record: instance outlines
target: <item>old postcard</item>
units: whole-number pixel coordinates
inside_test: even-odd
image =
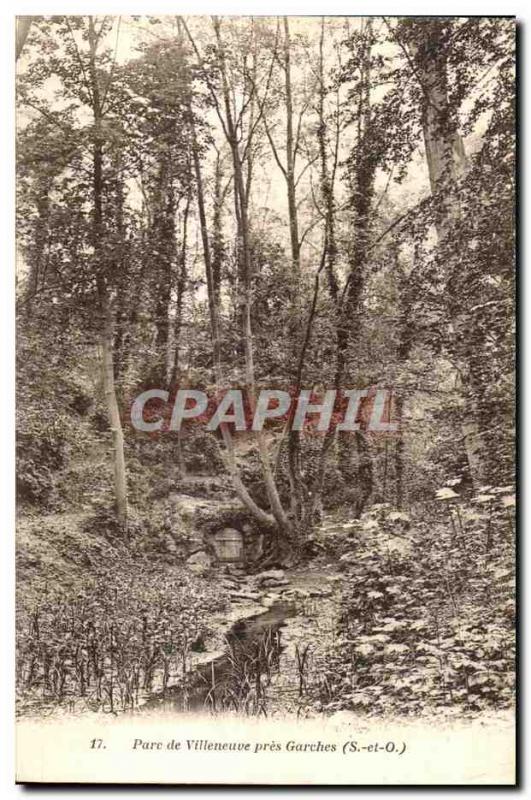
[[[513,785],[515,781],[515,20],[509,17],[81,16],[19,16],[16,26],[17,156],[17,782],[341,785]]]

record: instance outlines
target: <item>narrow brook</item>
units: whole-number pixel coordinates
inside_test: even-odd
[[[296,608],[292,603],[278,602],[262,613],[236,623],[226,635],[226,646],[224,654],[190,671],[178,685],[167,688],[164,694],[153,696],[142,706],[142,710],[170,712],[219,712],[232,711],[248,714],[265,714],[265,689],[269,686],[272,675],[280,668],[280,657],[282,650],[282,629],[287,619],[296,615]]]

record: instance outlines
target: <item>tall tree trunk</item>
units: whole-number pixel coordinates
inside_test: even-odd
[[[223,386],[223,377],[221,367],[219,322],[211,258],[211,251],[208,233],[202,174],[199,156],[199,151],[193,117],[191,112],[192,154],[197,194],[197,200],[204,259],[207,282],[207,292],[213,354],[214,369],[218,386]],[[267,526],[273,526],[275,521],[273,517],[258,506],[249,494],[241,479],[237,465],[231,433],[226,424],[220,424],[221,432],[226,454],[225,464],[233,485],[238,496],[244,505],[253,515],[256,519]]]
[[[170,311],[176,246],[175,237],[175,215],[176,211],[175,194],[172,175],[170,154],[161,152],[157,178],[153,198],[153,210],[150,231],[151,248],[155,255],[151,275],[153,282],[151,290],[153,306],[153,319],[155,328],[154,343],[154,353],[148,379],[153,385],[166,386],[169,371],[170,333]]]
[[[361,431],[339,431],[337,437],[337,451],[338,465],[342,478],[348,485],[348,497],[352,505],[352,510],[356,518],[360,517],[373,491],[373,462],[370,448],[366,438]]]
[[[113,270],[117,276],[116,283],[114,330],[114,345],[113,349],[114,377],[115,383],[120,384],[127,361],[126,351],[129,336],[127,308],[130,290],[126,265],[128,260],[125,248],[126,233],[124,222],[124,205],[125,201],[123,181],[121,175],[122,164],[120,156],[113,160],[112,168],[118,177],[115,180],[115,188],[113,202],[112,216],[118,240],[121,245],[113,262]],[[122,399],[120,391],[117,396]]]
[[[127,518],[127,496],[126,473],[123,432],[114,378],[113,351],[113,317],[104,283],[100,281],[99,293],[100,306],[103,319],[103,329],[101,337],[102,368],[104,392],[108,418],[112,435],[115,494],[115,501],[118,518],[121,524],[125,525]]]
[[[325,110],[326,91],[324,69],[324,43],[325,21],[323,16],[321,24],[321,31],[319,45],[319,102],[318,106],[319,120],[317,135],[319,149],[321,180],[321,194],[324,206],[327,251],[326,256],[326,268],[329,291],[333,300],[337,304],[338,296],[338,284],[335,269],[337,254],[337,248],[335,232],[335,209],[333,184],[328,162],[327,151],[327,128]]]
[[[121,524],[125,526],[127,519],[127,490],[123,432],[115,386],[113,349],[114,345],[114,322],[105,273],[105,255],[103,239],[103,210],[102,206],[103,186],[103,157],[102,112],[96,66],[97,40],[93,17],[89,18],[90,76],[93,104],[94,127],[93,162],[93,243],[98,299],[101,318],[101,331],[100,338],[102,358],[102,378],[108,418],[112,436],[116,513]]]
[[[224,256],[224,246],[222,222],[223,202],[222,180],[223,176],[220,153],[218,151],[216,159],[214,187],[213,214],[212,253],[213,287],[218,308],[220,304],[221,280],[222,268]]]
[[[295,384],[297,394],[302,386],[302,371],[315,314],[320,274],[325,266],[329,291],[336,307],[338,303],[338,285],[335,269],[337,250],[335,231],[335,210],[333,186],[335,171],[335,163],[331,173],[329,168],[327,150],[327,130],[325,110],[326,90],[324,72],[324,38],[325,22],[322,18],[319,46],[318,88],[319,96],[318,108],[319,122],[317,131],[320,165],[321,195],[325,211],[324,240],[321,264],[317,272],[312,306],[306,328],[306,337],[299,350],[298,367]],[[288,471],[292,501],[293,516],[303,525],[312,523],[313,512],[308,516],[308,501],[312,501],[314,508],[319,505],[320,496],[312,495],[315,486],[307,487],[303,479],[301,467],[301,448],[302,438],[300,431],[288,430]],[[338,155],[338,140],[334,157],[336,164]],[[299,313],[294,313],[294,319],[298,322]],[[287,109],[292,113],[291,100]],[[291,91],[286,95],[291,98]],[[288,174],[285,175],[289,185]]]
[[[275,159],[286,181],[286,189],[291,257],[291,273],[289,277],[289,293],[291,304],[291,313],[288,329],[288,339],[294,343],[295,351],[299,340],[301,296],[300,288],[301,266],[301,240],[299,234],[299,228],[297,194],[297,181],[295,177],[295,168],[299,146],[300,128],[302,121],[302,113],[295,131],[291,69],[291,42],[288,17],[283,17],[284,32],[283,43],[283,53],[281,62],[284,73],[284,112],[286,124],[285,139],[286,158],[283,164],[264,113],[263,120],[267,136]],[[277,58],[275,42],[275,59]]]
[[[456,115],[449,103],[447,65],[449,26],[446,20],[435,19],[416,24],[417,35],[412,44],[415,65],[422,92],[422,125],[431,191],[437,202],[435,222],[439,244],[443,247],[452,235],[453,222],[460,214],[459,203],[455,189],[456,181],[464,167],[464,148],[462,140],[457,133]],[[461,366],[465,392],[471,399],[465,403],[462,432],[472,482],[477,487],[488,482],[488,460],[486,452],[487,446],[475,409],[481,402],[481,387],[474,384],[470,361],[457,342],[452,342],[450,346],[454,356]],[[446,290],[446,300],[451,308],[452,286],[448,280]]]
[[[413,331],[414,325],[412,317],[412,307],[414,296],[414,290],[410,278],[406,274],[400,259],[400,254],[397,246],[395,253],[395,267],[394,272],[399,283],[398,294],[400,311],[399,326],[399,338],[397,350],[397,362],[400,367],[405,368],[408,361],[413,343]],[[403,507],[405,499],[405,484],[404,480],[405,464],[405,444],[403,427],[405,406],[405,399],[403,394],[399,391],[393,394],[395,413],[398,424],[394,454],[395,472],[396,504],[398,508]],[[413,267],[411,274],[415,276],[417,267],[417,252],[415,248]]]
[[[350,172],[350,191],[352,215],[352,233],[349,251],[349,271],[336,314],[336,361],[334,387],[338,393],[342,390],[347,367],[350,344],[360,342],[362,311],[361,307],[372,227],[371,222],[376,165],[373,157],[371,137],[370,75],[372,21],[368,20],[364,27],[364,32],[361,73],[358,88],[357,141],[353,154],[353,162]],[[319,461],[319,465],[312,493],[314,510],[320,503],[328,455],[336,435],[335,429],[331,426],[325,435]],[[372,471],[364,470],[365,484],[372,476]]]
[[[190,185],[183,214],[181,242],[179,257],[178,261],[179,267],[179,272],[177,280],[176,295],[175,316],[173,330],[174,347],[173,364],[169,385],[171,390],[177,386],[180,372],[180,362],[181,342],[183,315],[183,303],[186,290],[187,272],[187,252],[188,230],[188,221],[191,203],[192,194],[192,190]]]
[[[292,95],[291,72],[290,37],[288,17],[284,16],[284,56],[285,90],[286,138],[286,174],[288,209],[290,238],[293,268],[296,281],[300,273],[300,247],[295,178],[295,165],[296,155],[293,125],[293,100]]]
[[[245,359],[246,386],[249,404],[253,415],[256,403],[255,375],[251,319],[252,301],[252,282],[253,274],[249,236],[250,231],[248,218],[247,199],[243,176],[243,168],[238,139],[232,114],[223,43],[221,39],[219,19],[214,18],[214,26],[219,52],[227,138],[231,150],[234,173],[234,188],[238,212],[237,219],[239,228],[238,237],[241,243],[241,253],[245,280],[244,301],[244,323],[243,332]],[[273,515],[280,529],[288,536],[291,531],[291,525],[281,502],[275,482],[265,437],[262,431],[255,432],[265,486]]]

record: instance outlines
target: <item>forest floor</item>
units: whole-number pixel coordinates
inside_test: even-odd
[[[418,567],[419,541],[432,553],[433,548],[423,528],[404,536],[403,515],[394,513],[393,528],[376,529],[380,507],[363,522],[351,519],[347,513],[326,515],[317,533],[318,555],[300,567],[249,572],[241,565],[215,564],[201,572],[177,557],[170,563],[131,550],[127,542],[113,537],[109,530],[90,527],[90,512],[21,516],[17,528],[17,568],[19,667],[19,714],[66,714],[89,711],[116,713],[149,706],[158,698],[167,710],[189,710],[189,691],[197,676],[205,680],[196,697],[196,709],[213,710],[211,688],[215,690],[214,710],[303,719],[350,713],[400,714],[403,707],[458,720],[464,713],[461,698],[447,704],[438,687],[453,668],[451,681],[462,681],[465,666],[466,703],[488,690],[494,699],[502,689],[510,695],[504,676],[511,659],[501,662],[508,637],[497,621],[483,630],[470,627],[477,654],[452,633],[455,599],[453,592],[442,599],[450,613],[442,610],[439,624],[448,630],[437,656],[427,608],[423,608],[422,592],[433,592],[423,576],[434,576],[431,562],[413,579],[407,571]],[[80,698],[77,682],[93,643],[88,632],[92,627],[102,645],[98,657],[103,673],[96,695],[84,689]],[[370,604],[369,619],[380,619],[357,632],[344,631],[344,615],[353,592]],[[132,662],[146,664],[158,652],[161,656],[147,679],[137,686],[134,704],[129,690]],[[474,613],[463,601],[457,624],[458,634]],[[439,543],[452,533],[431,525],[432,534]],[[117,642],[121,644],[122,684],[118,685]],[[471,713],[492,712],[482,697]],[[439,669],[441,652],[450,666]],[[467,549],[459,556],[458,563],[471,556]],[[355,620],[367,612],[349,610]]]
[[[279,609],[274,621],[281,625],[282,644],[279,667],[268,689],[268,703],[271,713],[305,713],[305,703],[299,690],[300,676],[297,671],[297,655],[307,648],[304,690],[332,645],[339,611],[341,576],[327,558],[319,557],[303,567],[286,570],[269,570],[257,575],[247,574],[242,568],[214,565],[207,576],[199,576],[186,566],[150,565],[150,569],[161,582],[169,575],[186,584],[193,599],[205,599],[211,586],[215,592],[219,608],[212,609],[207,602],[205,612],[208,622],[199,650],[187,653],[186,671],[193,671],[222,657],[227,648],[226,636],[239,622],[262,617],[270,608]],[[50,592],[64,603],[91,589],[90,585],[104,573],[117,588],[125,585],[136,570],[141,577],[147,563],[133,559],[122,543],[109,541],[107,537],[87,532],[88,513],[56,513],[20,517],[17,526],[17,583],[19,623],[23,629],[28,627],[28,615]],[[32,713],[44,706],[32,696],[18,703],[20,713]],[[47,707],[47,713],[65,713],[73,704],[58,702],[55,711]],[[182,680],[181,665],[169,677],[169,687]],[[161,689],[160,680],[155,679],[153,693]]]

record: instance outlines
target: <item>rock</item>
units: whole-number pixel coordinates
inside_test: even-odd
[[[357,560],[358,556],[353,552],[347,552],[340,556],[340,562],[353,563]]]
[[[260,584],[266,581],[270,580],[274,580],[281,581],[285,579],[285,574],[284,570],[280,569],[277,570],[273,569],[259,573],[256,577],[256,581]]]
[[[295,588],[288,590],[287,594],[288,593],[296,597],[304,598],[308,598],[310,595],[308,591],[300,588]]]
[[[241,577],[245,576],[245,571],[242,567],[235,564],[227,564],[227,574],[231,576]]]
[[[204,575],[210,568],[212,564],[212,559],[206,551],[198,551],[192,554],[187,560],[187,563],[191,571],[198,575]]]
[[[166,535],[164,538],[164,544],[165,548],[169,553],[176,554],[177,552],[177,547],[174,540],[171,535]]]
[[[229,589],[237,589],[241,586],[239,581],[230,579],[230,580],[225,578],[221,580],[220,585],[224,588],[231,590]]]
[[[285,579],[271,579],[271,578],[261,582],[260,585],[263,588],[273,588],[278,587],[285,586],[289,585],[289,581]]]
[[[255,601],[260,600],[261,596],[259,592],[243,591],[234,591],[230,593],[232,599],[239,599]]]
[[[326,587],[321,588],[311,588],[308,590],[311,597],[327,597],[332,595],[332,589]]]
[[[206,567],[210,567],[212,563],[212,559],[210,555],[204,550],[200,550],[192,554],[187,560],[187,564],[199,564]]]
[[[270,594],[261,599],[261,603],[265,608],[270,608],[277,603],[280,599],[280,595],[276,594]]]

